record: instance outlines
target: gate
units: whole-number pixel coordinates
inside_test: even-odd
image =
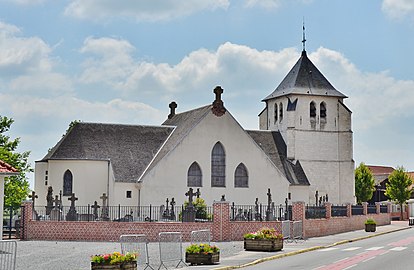
[[[18,207],[17,209],[12,207],[13,206],[5,206],[4,210],[3,223],[3,239],[19,239],[24,236],[23,235],[23,225],[24,223],[22,219],[22,213],[24,213],[24,206]]]

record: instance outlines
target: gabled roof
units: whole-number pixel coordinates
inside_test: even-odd
[[[387,175],[387,176],[392,173],[395,169],[393,167],[387,166],[368,165],[366,165],[370,170],[373,175]]]
[[[278,97],[293,94],[307,95],[330,96],[344,98],[346,98],[346,96],[334,88],[332,85],[317,68],[309,59],[307,56],[306,51],[303,51],[301,56],[294,66],[276,89],[272,93],[261,101],[264,101]]]
[[[1,160],[0,161],[0,174],[4,175],[7,174],[14,175],[12,174],[17,174],[18,172],[19,171],[7,163]]]
[[[161,147],[173,130],[173,127],[161,126],[125,125],[116,124],[86,123],[81,122],[74,126],[41,161],[66,159],[79,160],[110,160],[112,165],[115,181],[120,182],[136,182],[153,159]]]
[[[267,155],[270,159],[275,165],[285,176],[291,184],[296,185],[310,185],[306,175],[299,161],[298,160],[295,164],[287,159],[287,148],[282,136],[281,136],[280,132],[274,131],[267,131],[263,130],[257,131],[248,130],[246,131],[259,146]]]
[[[212,109],[212,105],[208,105],[178,114],[174,114],[171,118],[166,120],[162,125],[167,126],[174,127],[174,130],[171,135],[162,147],[162,148],[148,168],[144,171],[147,172],[154,168],[159,161],[172,150],[173,150],[178,143],[191,131],[193,127],[203,119]],[[141,178],[144,176],[143,174]]]

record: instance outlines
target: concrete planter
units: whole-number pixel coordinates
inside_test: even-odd
[[[248,251],[279,251],[283,249],[283,239],[244,239],[244,249]]]

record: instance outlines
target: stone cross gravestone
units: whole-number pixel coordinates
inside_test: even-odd
[[[55,205],[53,209],[51,210],[50,215],[50,219],[55,221],[59,221],[63,219],[61,208],[61,203],[58,195],[56,195],[54,200],[53,201],[53,202]]]
[[[108,195],[107,197],[106,193],[102,193],[104,194],[99,198],[102,199],[102,206],[101,215],[100,219],[103,221],[109,221],[109,209],[107,203]]]
[[[195,220],[195,216],[196,212],[193,203],[193,197],[197,194],[195,193],[194,193],[192,188],[189,188],[189,191],[184,194],[189,197],[188,199],[188,203],[186,207],[183,211],[182,220],[184,222],[194,222]]]
[[[76,196],[75,198],[75,193],[72,193],[71,197],[67,199],[71,201],[71,205],[68,212],[66,216],[66,220],[69,221],[76,221],[77,219],[77,213],[75,205],[75,201],[79,199]]]
[[[51,185],[50,187],[49,185],[47,194],[46,199],[47,203],[46,208],[46,215],[50,215],[50,213],[53,208],[53,189]]]
[[[272,201],[271,197],[270,188],[268,188],[267,196],[268,198],[268,203],[266,213],[266,221],[269,221],[274,219],[273,211],[272,211],[271,207]]]

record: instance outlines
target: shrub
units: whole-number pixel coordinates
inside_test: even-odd
[[[244,237],[246,239],[283,239],[283,235],[275,230],[274,228],[267,228],[265,227],[259,230],[260,231],[245,234]]]
[[[365,222],[366,225],[376,225],[376,223],[374,219],[370,218],[368,218]]]
[[[219,252],[219,248],[216,246],[212,246],[208,244],[203,244],[193,244],[186,248],[186,253],[193,254],[206,254]]]

